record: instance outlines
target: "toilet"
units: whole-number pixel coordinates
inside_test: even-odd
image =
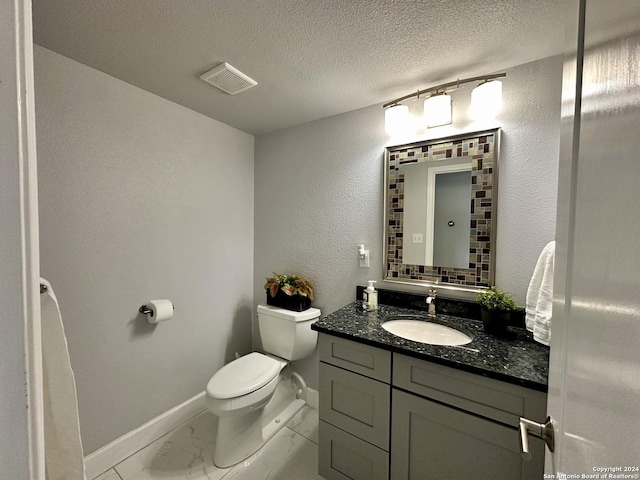
[[[299,374],[293,372],[289,377],[299,385],[292,389],[281,381],[282,373],[289,362],[307,357],[313,353],[317,342],[317,332],[311,330],[311,324],[320,317],[320,309],[312,308],[299,312],[266,305],[257,305],[259,332],[265,353],[253,352],[234,360],[215,373],[206,386],[206,407],[219,418],[213,462],[217,467],[225,468],[236,464],[253,454],[288,422],[306,403],[306,386]],[[269,410],[269,403],[279,387],[283,393],[279,397],[285,400]],[[287,391],[294,392],[287,396]]]

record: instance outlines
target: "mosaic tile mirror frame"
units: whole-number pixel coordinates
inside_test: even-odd
[[[495,242],[500,128],[396,146],[387,147],[385,154],[385,202],[384,235],[385,257],[383,277],[385,281],[412,284],[436,285],[458,290],[478,291],[494,284],[495,272]],[[423,265],[416,263],[404,263],[403,246],[409,242],[414,243],[413,232],[404,232],[406,210],[405,195],[406,176],[411,170],[406,167],[427,162],[426,169],[454,164],[466,163],[471,179],[468,218],[468,241],[461,252],[464,265]],[[428,225],[424,242],[429,243]],[[466,245],[468,245],[468,266],[466,262]],[[425,213],[426,221],[429,215]]]

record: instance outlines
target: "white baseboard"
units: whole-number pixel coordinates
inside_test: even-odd
[[[309,406],[315,409],[319,408],[319,391],[311,388],[307,388],[307,396],[306,401]]]
[[[103,473],[162,436],[186,422],[206,409],[204,399],[205,393],[204,391],[165,412],[139,427],[133,430],[95,451],[85,456],[85,473],[88,480],[92,479]]]

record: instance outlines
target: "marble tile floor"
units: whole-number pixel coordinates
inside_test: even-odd
[[[214,466],[212,460],[215,443],[216,417],[205,411],[180,427],[163,436],[93,480],[274,480],[323,480],[317,475],[318,459],[318,411],[306,406],[257,452],[246,460],[230,468],[220,469]]]

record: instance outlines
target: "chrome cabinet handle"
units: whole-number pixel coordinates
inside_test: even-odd
[[[554,452],[554,431],[552,422],[549,416],[546,419],[544,424],[538,423],[521,417],[519,424],[520,434],[521,454],[524,459],[529,460],[531,459],[531,454],[529,448],[528,435],[530,434],[545,441],[546,444],[550,452]]]

